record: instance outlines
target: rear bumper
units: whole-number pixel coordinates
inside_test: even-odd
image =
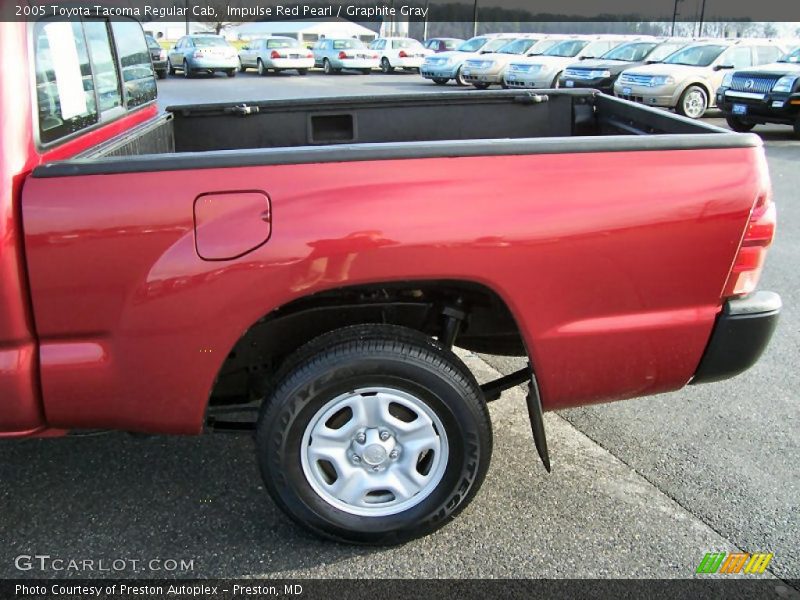
[[[745,371],[756,363],[767,346],[775,329],[782,304],[779,294],[766,291],[759,291],[747,296],[727,301],[717,319],[710,339],[691,384],[706,383],[719,381],[733,377]]]

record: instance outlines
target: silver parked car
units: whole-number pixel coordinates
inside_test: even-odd
[[[299,43],[298,39],[280,36],[273,36],[262,39],[253,40],[241,49],[239,53],[240,71],[244,72],[249,68],[256,68],[260,76],[270,72],[277,73],[284,70],[296,70],[301,75],[306,75],[309,68],[314,66],[314,54]]]
[[[379,65],[379,55],[375,51],[370,49],[360,40],[353,38],[327,38],[320,41],[314,46],[313,51],[315,66],[323,68],[325,74],[332,74],[340,72],[344,69],[360,71],[364,74],[368,74]]]
[[[221,36],[209,34],[195,34],[181,37],[174,47],[168,53],[168,70],[171,75],[175,75],[176,70],[182,70],[184,77],[189,78],[199,72],[214,73],[219,71],[224,72],[230,77],[234,77],[239,66],[239,62],[236,49]]]
[[[710,40],[691,44],[672,54],[659,63],[637,67],[624,71],[614,84],[614,92],[617,96],[652,106],[674,108],[679,114],[695,119],[703,116],[708,108],[715,106],[717,90],[727,72],[773,62],[783,54],[784,48],[778,44],[767,40],[741,39],[736,41],[724,40]]]

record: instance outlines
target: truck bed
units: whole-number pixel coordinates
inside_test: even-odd
[[[710,125],[587,90],[551,90],[537,93],[508,90],[489,92],[452,92],[405,95],[284,100],[169,107],[158,119],[73,160],[46,165],[36,170],[36,177],[263,165],[427,157],[503,155],[737,147],[758,145],[755,137],[737,135]]]

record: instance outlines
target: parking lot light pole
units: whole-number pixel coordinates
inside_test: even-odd
[[[473,37],[477,36],[478,24],[478,0],[474,0],[473,23]]]

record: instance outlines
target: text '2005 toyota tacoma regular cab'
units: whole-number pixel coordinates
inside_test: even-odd
[[[757,136],[733,133],[586,90],[428,94],[180,106],[158,115],[153,72],[144,37],[137,22],[0,23],[0,55],[5,56],[0,102],[3,113],[0,171],[0,437],[52,436],[93,428],[182,435],[225,429],[255,430],[257,456],[269,494],[291,517],[318,533],[358,543],[394,543],[430,532],[452,519],[476,494],[490,463],[492,435],[486,404],[511,387],[525,383],[535,448],[550,469],[542,412],[651,394],[730,377],[753,365],[769,341],[781,305],[777,294],[754,291],[776,223],[763,148]],[[452,350],[454,346],[474,351],[529,357],[529,368],[481,386]]]

